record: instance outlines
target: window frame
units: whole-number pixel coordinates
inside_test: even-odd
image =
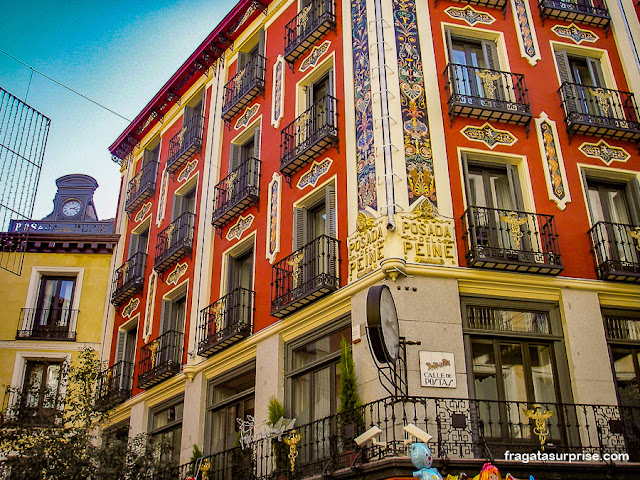
[[[305,196],[294,203],[293,207],[292,246],[292,251],[297,251],[320,236],[325,235],[331,238],[338,239],[338,223],[337,206],[336,183],[336,177],[334,176],[310,192]],[[324,234],[318,235],[313,239],[310,239],[310,223],[309,218],[312,211],[317,208],[323,203],[326,209],[325,230]]]
[[[171,399],[154,406],[149,409],[147,428],[147,433],[150,443],[153,444],[154,438],[179,428],[181,432],[180,439],[180,443],[178,447],[178,452],[180,452],[182,448],[182,431],[184,415],[184,396],[180,395]],[[179,420],[175,420],[155,429],[153,427],[154,416],[171,408],[174,408],[182,403],[183,407],[183,413]],[[179,457],[175,466],[179,465],[180,462]],[[164,456],[164,451],[160,453]]]
[[[616,392],[616,397],[619,405],[624,406],[621,402],[617,376],[615,369],[615,363],[613,353],[613,348],[622,348],[629,349],[635,354],[632,358],[633,365],[635,372],[635,380],[637,388],[640,392],[640,339],[616,339],[609,337],[607,330],[606,323],[607,317],[613,317],[631,320],[640,321],[640,311],[626,309],[625,310],[607,307],[602,307],[601,311],[611,366],[611,370]],[[639,398],[636,406],[640,405],[640,398]]]

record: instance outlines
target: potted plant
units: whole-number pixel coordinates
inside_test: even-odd
[[[254,478],[254,472],[253,451],[251,446],[245,446],[243,447],[240,441],[240,432],[238,432],[231,455],[232,464],[231,469],[233,480],[250,480]]]
[[[361,408],[362,404],[357,391],[357,380],[355,372],[355,366],[351,349],[343,335],[341,342],[341,352],[339,365],[340,379],[340,386],[338,416],[338,430],[342,451],[352,455],[347,455],[350,464],[353,460],[353,452],[357,450],[357,445],[353,439],[363,431],[364,427],[364,420]]]
[[[271,441],[272,450],[275,466],[275,477],[279,479],[284,478],[284,479],[288,478],[289,461],[287,455],[287,447],[285,443],[277,438],[273,438]],[[285,417],[285,410],[284,405],[273,396],[269,399],[268,410],[268,419],[267,424],[273,427],[280,421],[280,419]]]
[[[199,464],[198,460],[202,458],[204,454],[197,444],[193,444],[192,455],[189,461],[189,465],[187,473],[188,478],[194,478],[197,476],[199,469]]]

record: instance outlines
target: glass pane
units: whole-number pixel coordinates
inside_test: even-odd
[[[546,334],[550,333],[550,324],[547,312],[530,312],[514,310],[476,307],[468,307],[468,315],[469,327],[478,329],[504,331],[535,333],[541,333]]]
[[[471,198],[470,201],[470,205],[481,207],[488,207],[489,205],[486,198],[484,188],[483,182],[482,173],[475,172],[469,171],[469,186]]]
[[[293,381],[293,410],[292,414],[297,420],[296,424],[301,425],[308,423],[311,418],[310,391],[311,377],[312,374],[307,374],[296,378]]]
[[[293,369],[298,369],[312,362],[314,362],[340,350],[340,341],[343,336],[348,339],[351,337],[351,327],[348,326],[343,329],[321,338],[296,349],[293,352]]]
[[[620,189],[609,189],[606,193],[611,212],[611,221],[614,223],[629,224],[631,223],[624,191]]]
[[[211,423],[211,454],[225,450],[226,438],[227,434],[226,430],[228,411],[227,407],[219,410],[212,412]]]
[[[618,394],[620,405],[640,406],[640,381],[636,374],[633,361],[635,354],[637,360],[640,360],[640,352],[634,352],[631,348],[611,347]]]
[[[213,399],[212,404],[216,404],[227,399],[244,392],[255,387],[255,370],[251,370],[251,371],[213,387]]]
[[[331,391],[331,368],[328,367],[314,373],[314,388],[313,411],[311,420],[318,420],[328,416],[331,414],[331,399],[329,394]]]
[[[534,401],[542,403],[554,403],[558,400],[556,398],[552,359],[552,354],[550,346],[546,345],[530,345],[529,352],[531,364],[531,370],[534,392]]]
[[[45,370],[45,365],[41,364],[32,364],[25,386],[26,392],[25,405],[28,407],[33,407],[38,405],[40,401],[40,393]]]
[[[520,343],[501,343],[499,347],[502,365],[502,376],[504,388],[505,399],[509,401],[528,401],[527,397],[525,375],[525,370]]]
[[[502,209],[511,210],[515,208],[512,198],[508,178],[506,173],[498,172],[489,172],[488,174],[491,188],[492,200],[492,207]]]
[[[478,341],[473,341],[472,344],[473,369],[476,399],[494,400],[498,400],[497,385],[496,364],[492,342]]]
[[[152,421],[152,429],[156,429],[164,426],[175,421],[181,420],[183,416],[183,404],[181,403],[170,407],[153,414]]]
[[[55,407],[58,393],[61,365],[59,364],[53,364],[51,365],[47,365],[45,383],[45,389],[42,406],[45,408],[51,408]]]

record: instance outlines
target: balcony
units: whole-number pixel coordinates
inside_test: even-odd
[[[44,391],[26,391],[19,387],[6,386],[5,391],[2,408],[0,415],[0,424],[11,425],[37,427],[49,427],[61,424],[65,406],[64,397],[56,391],[52,391],[48,389]]]
[[[76,341],[76,327],[79,310],[75,309],[68,309],[54,308],[50,309],[36,308],[23,308],[20,313],[19,324],[19,328],[16,335],[16,340],[57,340]]]
[[[454,116],[461,116],[471,118],[489,120],[505,123],[529,126],[532,116],[524,75],[458,64],[448,64],[444,73],[445,79],[445,86],[448,92],[448,109],[451,122]]]
[[[169,174],[174,173],[185,165],[188,160],[196,153],[199,152],[202,146],[202,141],[204,121],[204,116],[196,114],[189,120],[188,120],[179,133],[174,136],[170,141],[166,169]]]
[[[563,270],[554,216],[540,214],[472,206],[467,209],[462,217],[467,263],[469,267],[474,267],[522,272],[556,275]]]
[[[164,333],[141,348],[140,353],[141,359],[139,363],[138,380],[138,388],[147,389],[180,372],[182,365],[183,354],[184,334],[180,332],[171,330]]]
[[[335,30],[336,26],[336,20],[334,10],[334,4],[333,0],[313,0],[310,4],[303,8],[285,27],[285,40],[284,57],[287,62],[293,62],[307,51],[313,44],[330,30]]]
[[[181,215],[159,234],[157,240],[154,267],[158,272],[163,272],[179,259],[184,256],[191,253],[193,246],[193,240],[195,224],[195,214],[187,212]]]
[[[308,304],[313,302],[339,288],[339,275],[338,264],[339,240],[322,235],[272,266],[272,290],[271,315],[280,318],[290,314]]]
[[[633,93],[566,82],[561,85],[559,92],[565,116],[566,130],[570,137],[576,134],[580,134],[640,142],[640,117]]]
[[[610,15],[605,3],[601,0],[540,0],[539,5],[540,15],[542,19],[553,19],[579,23],[597,27],[607,28],[610,22]]]
[[[297,479],[330,477],[335,478],[411,478],[415,468],[407,454],[406,435],[402,428],[411,423],[434,437],[429,445],[436,466],[442,472],[444,467],[454,476],[463,471],[477,473],[488,459],[496,459],[503,475],[509,472],[517,478],[529,478],[530,473],[563,471],[562,478],[603,479],[612,465],[602,461],[589,463],[588,470],[581,462],[573,464],[568,461],[540,461],[501,463],[506,451],[531,454],[542,450],[536,422],[524,412],[551,413],[544,423],[548,431],[544,452],[567,453],[599,453],[601,460],[604,454],[629,454],[630,462],[616,470],[621,476],[628,466],[626,478],[636,478],[640,468],[636,463],[640,458],[640,407],[622,407],[610,405],[592,405],[481,400],[458,398],[407,397],[399,398],[388,397],[365,405],[359,408],[295,427],[295,433],[300,435],[293,473],[288,458],[275,459],[279,450],[273,448],[273,438],[260,438],[249,443],[243,449],[239,447],[210,455],[196,463],[182,464],[180,478],[185,478],[188,471],[198,474],[198,466],[207,462],[209,478]],[[352,439],[374,426],[380,429],[375,445],[370,442],[359,448]],[[284,432],[283,437],[288,438],[291,432]]]
[[[125,262],[122,266],[115,270],[112,282],[112,290],[111,303],[117,306],[124,302],[143,289],[146,259],[146,253],[139,252],[135,254]]]
[[[289,176],[332,145],[337,145],[338,141],[337,110],[337,100],[333,97],[327,95],[315,103],[294,121],[282,130],[281,135],[280,170],[283,174]]]
[[[201,311],[201,319],[198,329],[197,337],[198,355],[208,357],[229,346],[251,335],[253,331],[253,317],[255,292],[242,288],[237,288],[207,307]]]
[[[96,404],[104,407],[107,409],[111,408],[129,399],[131,395],[133,383],[134,363],[125,361],[119,361],[100,373],[98,380],[96,391]]]
[[[212,223],[214,227],[220,227],[224,225],[231,219],[241,212],[250,205],[258,202],[259,194],[259,185],[261,161],[255,158],[249,158],[217,184],[214,190],[214,207]]]
[[[130,214],[137,210],[143,204],[145,200],[151,197],[155,191],[156,187],[158,161],[151,161],[144,165],[128,184],[125,206],[125,211]]]
[[[640,283],[640,226],[614,223],[601,221],[596,223],[589,231],[596,268],[596,273],[601,280],[610,280]]]
[[[265,83],[266,60],[264,56],[256,54],[235,74],[224,87],[223,97],[222,118],[227,121],[233,118],[255,98],[260,94],[264,93]]]
[[[499,9],[503,11],[503,15],[506,10],[507,4],[507,0],[452,0],[454,1],[467,4],[476,5],[482,7],[494,8]],[[435,0],[435,4],[437,5],[438,0]]]

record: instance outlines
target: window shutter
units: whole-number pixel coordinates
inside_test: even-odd
[[[601,67],[599,60],[592,58],[587,57],[586,59],[589,70],[590,75],[593,82],[595,86],[600,87],[605,87],[603,75]]]
[[[466,198],[467,208],[473,206],[473,199],[471,191],[468,163],[467,153],[462,151],[461,157],[463,172],[464,182],[464,186]]]
[[[337,238],[337,214],[336,210],[335,185],[327,185],[325,188],[325,202],[326,210],[325,233],[328,237],[333,238]]]
[[[258,48],[257,51],[258,55],[264,56],[265,54],[265,33],[264,29],[260,29],[259,34]],[[258,68],[259,66],[260,68],[261,64],[260,62],[256,63],[256,73],[258,72]]]
[[[248,60],[247,55],[245,52],[238,52],[237,69],[237,73],[245,66]]]
[[[293,250],[295,251],[301,248],[308,243],[307,234],[308,229],[307,226],[307,210],[303,208],[294,207],[293,244]]]
[[[574,79],[572,78],[569,61],[566,51],[558,50],[560,51],[555,51],[555,55],[559,74],[561,79],[561,84],[565,84],[566,82],[573,83]],[[577,90],[575,85],[565,85],[562,88],[562,96],[564,100],[565,115],[568,117],[570,114],[578,111],[577,106]]]
[[[161,325],[160,334],[161,335],[168,331],[172,329],[172,310],[173,305],[171,301],[163,300],[163,304],[162,308],[163,312]]]
[[[449,27],[445,27],[445,32],[446,46],[448,55],[449,63],[453,63],[453,55],[451,32]]]
[[[120,361],[125,360],[125,344],[126,336],[127,332],[123,330],[118,330],[117,339],[117,345],[115,359],[115,363]]]
[[[255,128],[254,135],[254,156],[256,159],[260,159],[260,149],[261,137],[260,135],[261,129],[260,125]]]
[[[240,163],[241,151],[241,145],[231,144],[230,156],[229,167],[229,173],[238,168]]]
[[[566,51],[560,50],[555,51],[555,55],[558,69],[561,79],[561,83],[568,82],[572,82],[574,81],[571,74],[569,60]]]
[[[523,200],[519,181],[517,167],[507,162],[507,171],[509,183],[509,186],[513,203],[515,209],[520,211],[524,210]]]
[[[482,48],[485,61],[486,68],[499,70],[498,65],[497,49],[495,41],[482,40]]]
[[[640,226],[640,183],[638,180],[637,176],[627,182],[625,189],[628,201],[631,220],[635,226]]]

